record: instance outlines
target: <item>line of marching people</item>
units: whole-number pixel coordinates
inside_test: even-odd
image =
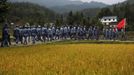
[[[119,30],[116,28],[104,28],[103,30],[104,40],[116,40],[126,38],[125,35],[125,30],[123,29]]]
[[[18,44],[20,42],[23,44],[28,44],[28,42],[32,41],[33,45],[34,44],[39,41],[42,42],[57,40],[65,40],[67,39],[80,40],[88,39],[97,40],[99,39],[99,28],[95,26],[93,26],[87,29],[85,26],[63,26],[59,27],[51,26],[50,27],[44,26],[30,26],[32,27],[28,26],[20,27],[16,26],[14,29],[14,31],[13,35],[15,39],[16,44]]]
[[[109,40],[117,40],[119,35],[119,33],[118,29],[107,28],[107,29],[100,30],[99,27],[95,26],[85,27],[87,26],[72,26],[66,25],[59,27],[54,26],[56,25],[48,26],[39,26],[41,25],[35,26],[26,25],[24,26],[16,26],[13,31],[13,35],[15,43],[18,44],[20,43],[26,45],[30,43],[35,44],[35,43],[40,41],[41,42],[51,41],[56,40],[86,40],[84,39],[89,40],[99,40],[101,34],[102,36],[103,34],[103,38],[100,39]],[[6,23],[4,27],[3,26],[2,35],[2,40],[1,44],[2,48],[4,46],[9,46],[11,44],[10,39],[9,29]],[[122,32],[124,32],[123,29]]]

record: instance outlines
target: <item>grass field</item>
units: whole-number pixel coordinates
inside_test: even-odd
[[[0,48],[0,75],[134,75],[134,44],[56,44],[47,44],[49,45],[43,44],[45,45],[38,45],[23,47],[22,47]]]

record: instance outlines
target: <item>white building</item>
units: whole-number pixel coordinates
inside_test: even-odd
[[[104,27],[108,28],[106,27],[110,28],[108,27],[113,28],[117,25],[118,20],[117,22],[117,16],[104,16],[106,17],[102,17],[100,20],[101,22],[104,26]]]

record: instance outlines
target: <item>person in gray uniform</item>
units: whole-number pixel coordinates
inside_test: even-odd
[[[37,37],[36,33],[37,35],[36,31],[36,27],[32,27],[31,30],[32,43],[35,44],[36,42],[36,35]]]
[[[2,29],[2,40],[1,47],[8,47],[9,45],[9,38],[10,40],[9,29],[7,22]]]
[[[19,37],[20,35],[20,30],[18,26],[17,26],[14,28],[13,35],[15,39],[16,44],[18,44],[20,39]]]
[[[47,27],[43,27],[42,29],[42,33],[43,41],[45,42],[47,39],[48,31]]]

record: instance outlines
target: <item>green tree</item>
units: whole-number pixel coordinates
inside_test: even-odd
[[[23,25],[28,22],[33,25],[33,24],[37,24],[44,25],[44,23],[56,22],[55,21],[56,14],[54,12],[43,6],[41,6],[34,4],[25,2],[21,2],[19,3],[11,3],[10,2],[11,8],[8,15],[8,19],[12,22],[17,23],[19,25]]]
[[[61,16],[58,16],[55,22],[55,24],[58,26],[62,26],[60,25],[64,24],[64,22],[63,17],[64,19],[63,15],[59,15]]]
[[[74,23],[74,16],[72,11],[71,10],[68,14],[67,18],[67,22],[69,25],[73,25]]]
[[[9,9],[9,3],[8,5],[7,0],[0,0],[0,22],[3,22],[6,18],[7,13]]]
[[[104,16],[112,16],[113,15],[111,10],[108,8],[104,8],[98,13],[97,17],[100,18],[102,18]]]

